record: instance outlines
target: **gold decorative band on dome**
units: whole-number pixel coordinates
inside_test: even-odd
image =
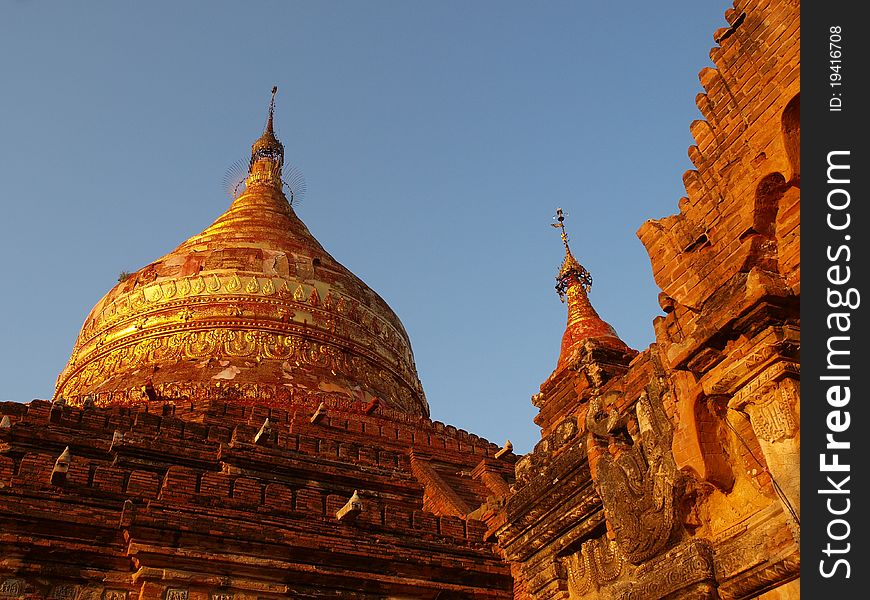
[[[374,335],[393,352],[408,360],[412,356],[402,333],[386,320],[361,306],[359,302],[333,292],[329,286],[320,283],[322,291],[318,291],[318,286],[289,279],[249,276],[234,274],[220,276],[211,274],[206,276],[162,280],[120,295],[111,300],[89,319],[83,328],[77,353],[81,357],[83,347],[96,345],[100,336],[104,344],[129,333],[128,328],[120,327],[129,321],[134,329],[144,329],[150,319],[152,325],[157,322],[165,323],[180,319],[187,321],[194,319],[198,303],[208,303],[212,307],[221,302],[244,302],[253,310],[258,318],[283,322],[299,322],[333,331],[339,326],[336,318],[362,326],[370,335]],[[186,306],[174,316],[159,313]],[[243,316],[243,310],[238,307],[239,314],[228,313],[228,316]],[[183,304],[178,301],[182,299],[187,299]],[[204,315],[213,318],[214,314]]]
[[[114,335],[104,332],[76,349],[69,363],[59,377],[59,389],[69,377],[83,366],[100,360],[122,348],[133,346],[140,348],[139,354],[152,348],[154,340],[171,339],[174,346],[191,348],[186,355],[179,355],[170,350],[163,358],[176,360],[200,358],[210,352],[216,352],[211,356],[239,356],[257,360],[286,358],[287,352],[281,349],[282,340],[298,336],[313,340],[321,339],[325,344],[361,355],[376,363],[385,365],[411,388],[419,388],[419,383],[409,364],[413,364],[408,348],[395,347],[396,338],[388,337],[395,343],[392,347],[365,331],[338,331],[335,321],[292,322],[287,312],[279,306],[276,314],[287,314],[286,320],[269,323],[256,319],[245,319],[237,315],[210,317],[198,322],[189,314],[170,318],[167,322],[139,317],[131,327],[126,327]],[[127,366],[132,369],[139,363],[132,359]],[[209,305],[210,312],[214,316],[214,305]],[[237,305],[226,303],[231,308]],[[212,337],[202,337],[207,333]]]
[[[220,276],[214,273],[206,276],[198,276],[175,279],[165,278],[159,282],[143,285],[130,292],[120,294],[101,309],[101,315],[126,314],[149,303],[157,303],[165,300],[194,296],[241,293],[258,296],[269,296],[276,295],[282,299],[291,298],[298,302],[307,302],[315,307],[321,305],[329,311],[334,308],[340,312],[350,310],[348,303],[353,301],[341,294],[334,293],[326,284],[321,284],[322,291],[318,291],[318,286],[291,279],[243,275],[234,273]]]
[[[351,298],[332,290],[328,284],[232,273],[211,274],[184,278],[165,278],[113,297],[109,295],[105,304],[98,305],[84,327],[66,369],[59,375],[56,395],[75,397],[116,386],[112,379],[115,374],[210,358],[242,358],[258,364],[262,361],[291,359],[302,364],[320,364],[309,359],[316,357],[329,372],[344,373],[352,379],[366,378],[361,383],[386,399],[393,398],[406,409],[415,403],[410,396],[422,397],[422,389],[413,367],[413,356],[403,331]],[[351,368],[345,360],[347,354],[362,358],[371,368]],[[315,344],[318,350],[312,355],[305,344]],[[365,377],[376,370],[380,374],[375,379]],[[191,378],[185,374],[179,381]]]
[[[379,366],[376,358],[369,358],[305,336],[226,328],[213,328],[200,331],[181,331],[125,344],[98,357],[93,357],[85,364],[62,377],[58,387],[58,396],[73,399],[99,393],[102,388],[123,390],[129,387],[120,381],[117,389],[112,377],[125,375],[135,370],[147,373],[179,368],[178,364],[191,363],[187,370],[194,371],[207,365],[228,366],[233,359],[243,359],[242,367],[255,370],[271,360],[273,368],[288,375],[296,368],[315,373],[312,369],[322,369],[334,375],[343,375],[351,381],[365,385],[389,405],[405,410],[414,408],[414,395],[421,392],[410,373],[394,373],[390,368]],[[214,387],[234,383],[219,376],[209,377],[210,383],[197,382],[193,377],[184,382],[192,389]],[[345,395],[352,396],[354,386],[349,383]],[[331,385],[330,391],[336,392],[339,386]],[[132,389],[141,389],[141,385],[133,385]]]

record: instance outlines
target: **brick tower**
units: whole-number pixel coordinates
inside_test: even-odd
[[[568,250],[556,287],[569,298],[569,318],[557,367],[533,398],[543,439],[517,463],[514,493],[505,501],[497,536],[515,577],[516,599],[637,600],[795,599],[800,597],[800,364],[800,253],[799,2],[740,0],[725,14],[728,26],[716,31],[710,56],[717,67],[702,69],[697,105],[704,117],[690,125],[696,143],[688,152],[696,169],[685,173],[686,196],[679,201],[679,214],[643,224],[637,234],[649,253],[664,315],[654,319],[656,342],[642,353],[627,349],[587,302],[588,275]]]

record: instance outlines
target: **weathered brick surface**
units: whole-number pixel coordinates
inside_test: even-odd
[[[125,470],[116,468],[106,465],[99,465],[94,469],[93,486],[98,489],[108,492],[120,493],[124,493],[124,485],[128,474]]]
[[[135,470],[130,473],[126,493],[129,497],[138,498],[151,499],[157,496],[159,488],[159,479],[156,473],[145,471]]]
[[[52,422],[50,404],[38,401],[28,405],[8,405],[13,427],[4,431],[0,455],[0,555],[9,556],[23,543],[35,545],[26,561],[0,564],[0,580],[18,577],[27,585],[36,585],[58,569],[57,556],[73,556],[54,585],[93,585],[94,593],[165,598],[170,590],[187,590],[188,597],[208,597],[224,587],[238,597],[277,597],[339,591],[352,595],[366,589],[383,596],[400,589],[426,595],[442,590],[495,597],[511,597],[512,583],[508,569],[483,541],[484,524],[466,525],[466,516],[423,512],[424,495],[449,494],[477,507],[487,499],[482,485],[466,476],[441,481],[444,490],[428,490],[413,474],[410,457],[412,449],[398,432],[412,432],[433,472],[469,472],[480,462],[481,448],[491,455],[498,447],[466,432],[422,419],[411,422],[388,413],[369,415],[353,413],[314,425],[287,412],[268,412],[279,442],[273,446],[254,445],[253,438],[268,413],[247,407],[242,411],[215,403],[174,407],[171,411],[138,413],[136,408],[63,408],[60,417]],[[334,515],[358,489],[364,509],[353,522],[339,522]],[[68,445],[73,459],[63,485],[50,483],[56,459]],[[513,455],[493,464],[510,473]],[[292,589],[281,583],[290,572],[297,583]],[[323,570],[332,574],[327,582],[311,573]],[[236,577],[219,577],[226,570],[241,573]],[[298,410],[311,413],[317,407],[301,405]],[[447,437],[457,449],[448,450]]]
[[[207,497],[223,499],[230,496],[230,492],[233,482],[230,476],[224,473],[213,473],[209,472],[202,475],[200,479],[199,490],[200,495]]]

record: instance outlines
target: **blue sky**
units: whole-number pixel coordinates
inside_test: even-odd
[[[593,275],[592,303],[630,346],[644,350],[654,339],[651,321],[660,311],[648,256],[634,233],[645,220],[676,213],[691,139],[688,125],[700,116],[693,99],[701,90],[696,73],[710,63],[708,53],[729,3],[677,0],[661,3],[471,1],[45,2],[16,1],[0,7],[0,204],[0,251],[5,258],[0,293],[0,400],[48,399],[86,314],[123,272],[137,270],[210,224],[231,202],[221,183],[229,166],[246,156],[263,127],[271,86],[279,85],[276,125],[289,162],[304,174],[308,190],[297,212],[326,249],[385,298],[407,328],[433,417],[501,443],[510,437],[517,452],[527,452],[539,438],[530,399],[556,364],[566,313],[552,287],[563,253],[557,231],[549,226],[556,207],[563,207],[574,253]]]

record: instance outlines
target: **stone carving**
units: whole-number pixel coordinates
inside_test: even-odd
[[[16,598],[24,594],[24,580],[17,578],[8,578],[0,583],[0,598]]]
[[[799,401],[794,380],[788,377],[783,381],[778,381],[778,378],[795,374],[795,369],[791,368],[792,363],[781,363],[764,372],[758,379],[759,383],[751,386],[752,394],[742,392],[733,397],[729,403],[730,408],[746,410],[751,417],[754,430],[759,437],[769,442],[774,442],[794,437],[799,429],[799,423],[793,408]]]
[[[602,386],[605,381],[603,368],[597,363],[592,362],[586,366],[585,372],[589,380],[593,387],[598,388]]]
[[[590,433],[588,451],[597,487],[603,503],[608,522],[615,534],[620,549],[630,562],[638,564],[653,557],[664,549],[670,540],[676,523],[675,500],[676,467],[670,453],[671,427],[656,395],[653,402],[645,390],[635,404],[635,417],[638,433],[634,438],[630,437],[626,415],[620,415],[613,407],[605,413],[602,398],[598,396],[591,401],[587,415],[587,426]]]
[[[790,390],[784,386],[780,386],[764,397],[760,403],[752,403],[747,406],[756,434],[767,441],[774,442],[786,438],[794,437],[799,428],[797,419],[792,410],[791,403]]]
[[[102,596],[102,600],[127,600],[128,594],[127,590],[113,589],[105,589]]]
[[[580,598],[590,592],[595,591],[617,580],[624,570],[625,559],[621,554],[615,541],[601,537],[583,542],[580,550],[565,557],[566,569],[568,577],[568,587],[571,598]]]
[[[80,586],[72,584],[60,584],[53,587],[50,593],[49,598],[52,600],[75,600],[77,597],[79,592]]]
[[[613,596],[618,600],[657,600],[679,591],[679,598],[715,599],[719,597],[712,584],[714,580],[714,568],[711,550],[706,543],[699,541],[692,541],[681,545],[661,556],[643,565],[634,575],[633,582]]]
[[[763,371],[756,377],[742,387],[733,396],[728,405],[732,407],[739,407],[744,405],[759,395],[776,380],[784,376],[796,378],[800,377],[800,364],[791,362],[777,362],[772,365]]]
[[[165,600],[188,600],[189,594],[188,589],[184,588],[171,588],[167,590],[165,596]]]
[[[527,484],[540,470],[544,464],[550,460],[554,454],[569,444],[578,435],[579,429],[576,417],[571,416],[562,420],[549,435],[537,443],[532,451],[521,457],[515,464],[515,470],[516,482],[515,489],[519,489]]]
[[[760,591],[767,589],[773,584],[794,579],[800,575],[800,556],[795,552],[781,561],[773,563],[768,562],[752,569],[748,569],[743,573],[721,584],[722,595],[726,597],[741,598],[752,597]]]

